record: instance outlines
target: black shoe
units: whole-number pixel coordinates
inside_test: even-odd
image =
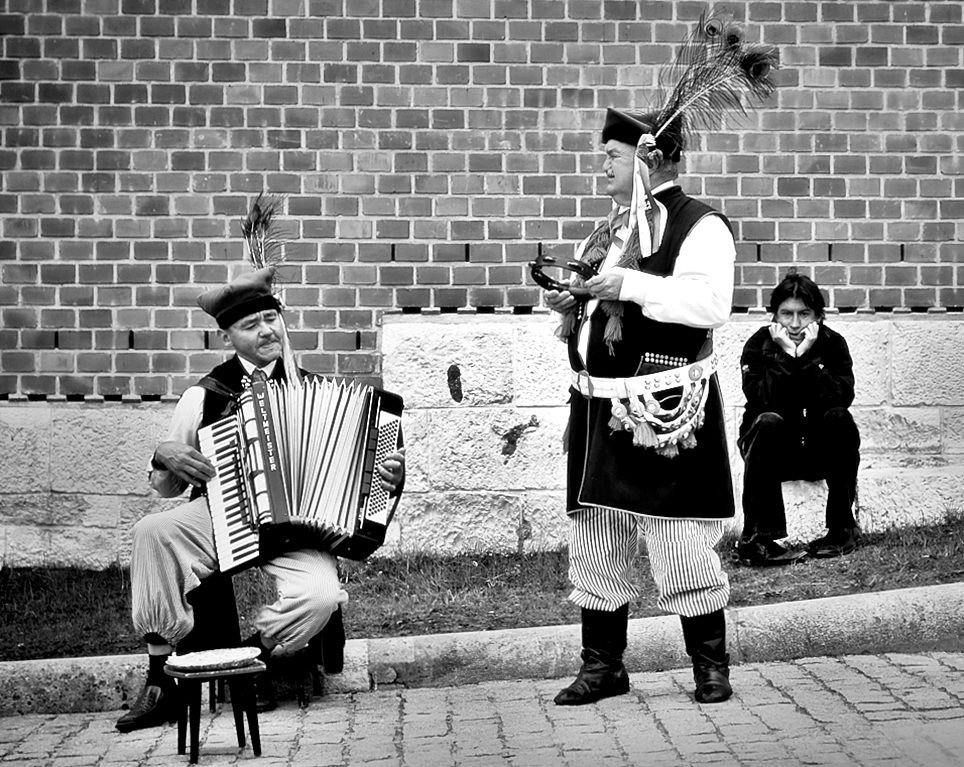
[[[159,685],[148,682],[144,686],[130,710],[117,721],[115,726],[118,731],[125,733],[140,729],[156,726],[177,721],[179,710],[178,692],[175,685]]]
[[[858,547],[860,535],[857,527],[852,527],[828,532],[828,534],[811,542],[808,547],[811,556],[818,558],[833,558],[851,553]]]
[[[592,703],[604,698],[628,693],[629,689],[628,675],[621,659],[608,658],[606,654],[588,648],[583,650],[582,656],[584,661],[573,683],[559,692],[554,699],[555,705],[582,705]]]
[[[730,698],[732,694],[732,690],[729,680],[728,654],[723,656],[722,662],[716,662],[704,656],[698,655],[693,658],[695,688],[695,699],[702,703],[713,703],[722,702]]]
[[[746,566],[755,567],[785,566],[798,562],[807,557],[806,551],[792,550],[787,548],[764,536],[756,535],[746,541],[741,541],[737,547],[737,552],[740,563]]]

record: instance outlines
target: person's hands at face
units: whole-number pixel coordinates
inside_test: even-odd
[[[619,300],[620,291],[623,280],[623,276],[621,272],[614,270],[599,275],[595,275],[586,282],[586,286],[593,298],[605,300]]]
[[[544,297],[546,305],[553,311],[564,314],[575,310],[578,302],[576,300],[568,290],[558,291],[554,290],[544,291]]]
[[[811,349],[815,342],[819,333],[819,322],[813,321],[803,328],[803,339],[797,343],[796,350],[796,356],[801,357]]]
[[[166,441],[159,444],[155,452],[154,459],[181,479],[196,487],[200,486],[215,476],[214,466],[201,452],[186,444],[174,441]]]
[[[797,347],[794,341],[790,338],[788,329],[784,326],[777,322],[772,322],[769,326],[770,335],[773,341],[787,354],[792,357],[797,357]]]

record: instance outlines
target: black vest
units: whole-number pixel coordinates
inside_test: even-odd
[[[612,354],[603,337],[608,315],[598,307],[591,317],[582,319],[591,323],[585,369],[592,375],[606,377],[627,377],[664,369],[667,365],[644,367],[647,356],[685,358],[687,363],[696,360],[705,353],[704,346],[712,337],[711,331],[679,324],[661,323],[644,316],[640,306],[631,302],[622,302],[622,340],[614,343]],[[640,271],[659,276],[671,275],[683,242],[695,224],[707,215],[717,215],[730,227],[728,220],[724,216],[703,203],[687,196],[677,185],[655,194],[656,199],[666,207],[667,216],[663,239],[657,251],[640,262]],[[578,353],[578,331],[569,338],[570,363],[575,371],[584,367]]]

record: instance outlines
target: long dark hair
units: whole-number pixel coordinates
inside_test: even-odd
[[[787,274],[771,293],[769,305],[769,310],[772,314],[776,314],[778,308],[787,299],[796,298],[802,301],[806,306],[812,310],[818,319],[823,319],[825,314],[825,301],[819,287],[810,277],[794,272]]]

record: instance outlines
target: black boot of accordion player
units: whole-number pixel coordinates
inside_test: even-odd
[[[627,645],[628,605],[624,605],[615,611],[601,611],[582,608],[582,665],[574,681],[556,695],[554,702],[558,705],[582,705],[592,703],[604,698],[627,693],[629,689],[628,675],[622,661],[622,657]]]
[[[692,659],[694,674],[696,701],[703,703],[713,703],[725,701],[732,696],[732,690],[729,680],[729,656],[726,652],[725,623],[725,612],[721,609],[709,614],[692,617],[681,616],[681,620],[686,650]]]
[[[117,730],[124,733],[177,721],[179,709],[179,703],[177,686],[173,679],[165,674],[163,670],[170,653],[163,654],[149,654],[149,665],[147,678],[143,687],[129,711],[122,716],[115,724]]]
[[[266,672],[256,675],[255,680],[256,708],[259,713],[274,710],[278,706],[274,678],[274,664],[271,654],[271,650],[264,645],[260,632],[256,632],[242,642],[242,646],[259,648],[260,652],[258,659],[266,664]]]

